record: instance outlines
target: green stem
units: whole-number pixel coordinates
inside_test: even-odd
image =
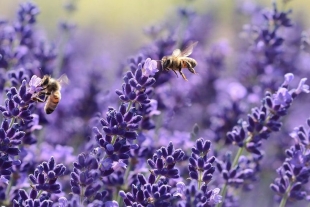
[[[116,202],[117,197],[116,193],[117,195],[117,190],[113,190],[112,196],[113,194],[112,199],[113,200],[115,200]]]
[[[157,183],[158,182],[161,176],[160,175],[156,178],[155,183]]]
[[[13,181],[13,179],[10,179],[9,183],[6,190],[6,195],[5,193],[6,197],[7,202],[9,200],[7,200],[9,197],[9,193],[10,193]]]
[[[238,150],[233,162],[232,167],[233,169],[236,165],[237,166],[239,159],[243,152],[244,148],[245,147],[240,147]],[[221,193],[222,197],[222,202],[218,204],[217,203],[217,207],[222,207],[223,203],[224,203],[227,192],[227,186],[228,188],[227,181],[224,185]]]
[[[113,135],[113,137],[111,143],[113,145],[115,143],[117,136],[118,135]]]
[[[81,192],[80,201],[80,205],[83,206],[83,197],[84,191],[84,187],[81,187]]]
[[[279,207],[285,207],[287,200],[289,196],[289,193],[291,189],[291,184],[290,184],[287,189],[284,195],[281,200]]]
[[[131,163],[129,160],[129,163],[126,169],[124,176],[124,180],[128,180],[127,179],[129,175],[129,173],[131,169]]]
[[[127,107],[126,112],[128,112],[129,111],[131,107],[133,102],[131,101],[130,101]]]
[[[42,193],[44,191],[40,190],[36,198],[38,199]]]
[[[198,172],[199,170],[198,183],[198,189],[200,190],[202,182],[202,173],[199,169]]]
[[[228,182],[226,182],[223,187],[222,190],[221,194],[222,198],[222,202],[217,204],[216,207],[222,207],[223,203],[224,203],[227,191],[227,185],[228,187],[227,183]]]
[[[243,152],[244,148],[245,147],[240,147],[238,150],[238,151],[235,157],[233,162],[232,167],[233,169],[236,165],[237,166],[239,159]]]
[[[10,129],[14,123],[16,118],[14,116],[11,120],[9,127]]]
[[[119,193],[117,193],[117,195],[116,199],[115,199],[118,204],[122,203],[121,202],[121,196],[120,198]]]

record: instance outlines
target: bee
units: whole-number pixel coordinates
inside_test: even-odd
[[[67,76],[64,73],[59,79],[55,79],[48,75],[44,75],[44,76],[41,81],[40,85],[42,88],[38,95],[34,99],[37,101],[42,102],[46,102],[45,107],[44,105],[44,110],[46,114],[51,114],[56,108],[61,99],[61,95],[60,90],[61,92],[61,86],[64,84],[68,84],[69,81]],[[45,96],[44,100],[43,100],[38,97],[42,96],[43,95]]]
[[[161,60],[162,68],[167,71],[172,70],[178,77],[177,72],[178,71],[183,78],[183,79],[187,81],[187,79],[183,72],[182,71],[183,68],[187,68],[191,73],[196,74],[194,68],[197,64],[196,60],[192,58],[188,57],[192,52],[194,47],[195,47],[198,42],[193,42],[195,43],[190,44],[187,48],[182,51],[179,49],[174,50],[171,56],[164,56]]]

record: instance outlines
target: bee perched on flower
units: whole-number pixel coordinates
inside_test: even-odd
[[[33,98],[33,100],[40,102],[46,102],[44,109],[44,110],[46,114],[50,114],[54,111],[61,99],[61,95],[60,91],[61,89],[61,85],[66,84],[69,82],[68,78],[64,73],[60,78],[56,80],[47,75],[46,75],[41,79],[37,77],[32,77],[31,81],[30,81],[32,86],[30,90],[31,90],[37,94]],[[45,97],[44,100],[38,98],[42,95],[46,96]]]

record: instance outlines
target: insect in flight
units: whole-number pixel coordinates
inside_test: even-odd
[[[187,68],[191,73],[196,74],[194,68],[197,64],[196,60],[192,58],[188,57],[192,52],[194,47],[195,47],[198,42],[196,41],[191,44],[186,48],[182,51],[179,49],[174,50],[171,56],[164,56],[161,60],[162,68],[167,71],[171,70],[174,71],[177,76],[177,70],[183,78],[183,79],[187,81],[187,79],[183,72],[182,71],[183,68]]]
[[[69,82],[68,76],[64,74],[62,75],[61,75],[59,79],[55,80],[57,79],[52,78],[48,75],[44,75],[44,77],[42,78],[40,86],[42,87],[42,89],[34,99],[35,100],[41,102],[46,102],[44,109],[45,113],[47,114],[51,114],[56,108],[61,99],[61,95],[60,90],[61,92],[61,86],[64,84],[68,84]],[[41,96],[44,95],[44,100],[40,99],[39,96]]]

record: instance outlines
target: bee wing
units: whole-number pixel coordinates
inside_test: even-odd
[[[69,80],[66,74],[62,74],[57,80],[60,84],[61,85],[68,85],[69,84]]]
[[[177,57],[181,55],[181,50],[179,49],[175,49],[172,54],[172,56],[173,56]]]
[[[198,41],[191,43],[188,47],[183,50],[180,55],[181,57],[185,57],[189,56],[192,52],[194,47],[197,45]]]

